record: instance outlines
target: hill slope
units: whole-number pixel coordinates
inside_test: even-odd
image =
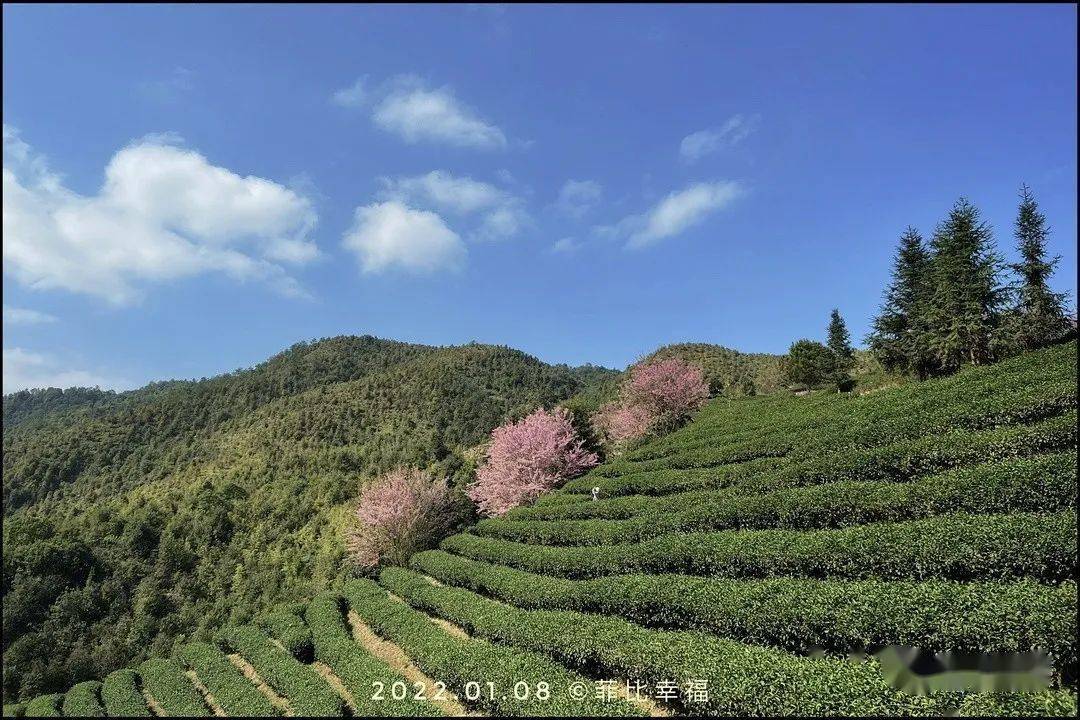
[[[216,646],[183,647],[175,664],[151,666],[35,700],[37,713],[86,702],[109,711],[167,704],[166,712],[257,714],[269,697],[280,711],[330,715],[346,707],[359,714],[453,714],[464,709],[505,715],[574,714],[659,715],[682,712],[718,715],[1076,714],[1076,636],[1077,350],[1075,342],[944,379],[862,395],[775,396],[713,401],[685,428],[598,468],[534,505],[479,523],[412,559],[410,569],[388,568],[372,580],[345,580],[332,592],[221,635]],[[843,660],[847,651],[894,645],[979,652],[1048,649],[1055,655],[1051,690],[1032,693],[951,693],[926,696],[897,691],[885,680],[879,660]],[[426,683],[429,696],[436,680],[448,686],[442,700],[378,698],[372,683]],[[593,680],[641,681],[654,698],[598,697]],[[247,667],[257,670],[261,693],[242,678]],[[591,486],[601,488],[600,501],[588,500]]]
[[[168,655],[179,639],[208,638],[211,628],[244,621],[272,604],[309,597],[343,572],[341,532],[348,505],[366,479],[399,464],[432,465],[453,477],[469,475],[465,453],[508,417],[579,393],[615,371],[548,365],[510,348],[478,345],[438,348],[360,337],[343,337],[297,345],[252,369],[202,381],[160,383],[129,393],[22,393],[4,398],[4,573],[3,577],[4,691],[9,698],[62,689],[74,678],[95,678],[144,656]]]

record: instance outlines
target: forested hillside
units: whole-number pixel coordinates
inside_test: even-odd
[[[3,468],[4,514],[3,583],[4,695],[11,699],[64,688],[76,680],[99,677],[138,658],[169,655],[177,640],[209,637],[209,630],[248,620],[271,604],[308,598],[347,571],[342,560],[342,522],[361,485],[375,474],[399,465],[431,466],[457,480],[472,472],[465,452],[505,419],[568,398],[617,373],[602,368],[551,366],[510,348],[481,345],[439,348],[361,337],[340,337],[297,345],[254,368],[199,381],[157,383],[127,394],[82,390],[21,392],[4,398]]]

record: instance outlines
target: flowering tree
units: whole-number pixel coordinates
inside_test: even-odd
[[[691,413],[699,408],[709,395],[709,389],[701,368],[688,364],[677,357],[632,367],[630,380],[624,391],[628,404],[644,406],[652,411],[659,422],[676,423],[686,419]]]
[[[447,532],[454,520],[453,498],[445,480],[416,469],[398,468],[384,475],[362,490],[355,514],[356,523],[347,540],[347,548],[354,563],[363,568],[373,568],[381,562],[403,564],[413,553],[431,546]]]
[[[657,419],[653,411],[644,404],[625,404],[621,401],[616,401],[602,406],[599,411],[594,417],[594,423],[608,440],[615,445],[620,445],[646,435],[650,430]]]
[[[629,378],[622,387],[619,400],[602,407],[594,419],[608,439],[615,445],[621,445],[654,431],[674,428],[683,421],[708,398],[709,389],[701,369],[678,358],[672,358],[632,367]]]
[[[598,463],[598,456],[584,448],[573,427],[569,412],[561,408],[550,411],[539,409],[518,422],[512,422],[493,430],[485,463],[476,471],[477,479],[467,487],[466,493],[486,515],[500,515],[512,508],[532,500]]]

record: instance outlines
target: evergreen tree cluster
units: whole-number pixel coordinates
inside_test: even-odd
[[[885,369],[924,378],[952,373],[967,365],[979,365],[1058,342],[1076,332],[1066,309],[1066,295],[1052,291],[1048,282],[1060,258],[1047,258],[1047,241],[1050,231],[1028,186],[1023,186],[1014,230],[1021,262],[1007,266],[996,249],[991,227],[981,219],[980,211],[964,197],[957,201],[946,219],[937,226],[928,244],[915,228],[909,227],[900,238],[889,286],[866,343]]]
[[[819,342],[807,339],[798,340],[791,345],[784,363],[784,376],[789,383],[799,387],[816,388],[828,385],[834,386],[839,391],[849,391],[854,387],[854,381],[851,374],[856,364],[855,349],[851,344],[849,331],[838,309],[832,309],[827,330],[827,343],[823,344]]]

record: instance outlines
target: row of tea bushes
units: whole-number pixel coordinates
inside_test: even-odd
[[[562,716],[643,715],[644,711],[625,701],[604,702],[591,696],[592,681],[539,654],[473,639],[464,639],[449,634],[433,623],[426,615],[390,598],[384,589],[369,580],[354,580],[345,586],[345,596],[351,608],[380,636],[398,645],[428,675],[447,684],[461,702],[493,715],[520,716]],[[589,687],[591,693],[577,700],[570,692],[571,687],[583,683]]]
[[[853,649],[898,645],[977,652],[1022,652],[1042,648],[1056,655],[1056,666],[1075,677],[1077,621],[1077,584],[1046,585],[1030,581],[1003,583],[961,583],[950,581],[837,581],[794,578],[734,580],[673,575],[631,575],[582,580],[549,577],[471,560],[435,550],[413,555],[410,566],[447,585],[465,588],[525,609],[559,609],[622,617],[642,625],[673,629],[700,630],[754,644],[771,645],[802,653],[821,648],[843,653]]]
[[[464,533],[449,537],[441,543],[444,550],[475,559],[557,577],[580,578],[639,573],[670,573],[730,577],[804,576],[809,577],[904,579],[937,578],[960,580],[1026,578],[1052,582],[1074,578],[1077,569],[1076,512],[1066,511],[1046,514],[973,515],[957,514],[905,522],[860,526],[831,530],[732,530],[709,533],[678,533],[635,543],[587,547],[556,547],[525,544]]]

